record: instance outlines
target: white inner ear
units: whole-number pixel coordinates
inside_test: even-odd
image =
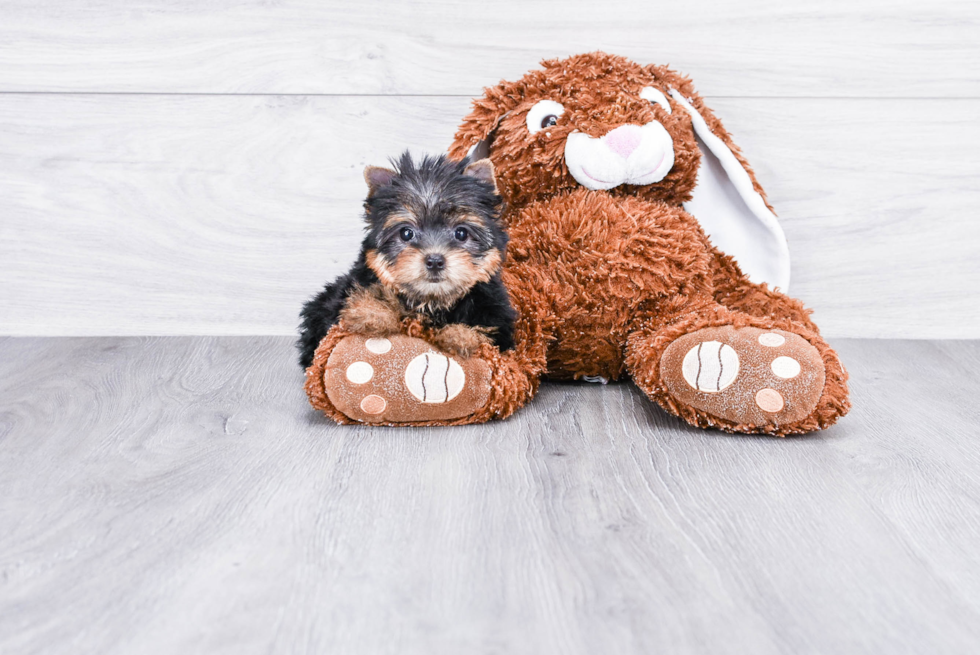
[[[639,94],[641,98],[660,105],[665,109],[668,114],[672,114],[672,109],[665,95],[658,89],[651,87],[644,87]]]
[[[475,144],[468,150],[467,157],[472,161],[476,161],[488,158],[489,156],[489,149],[490,139],[488,138],[480,141]]]
[[[509,110],[496,119],[493,127],[489,135],[469,148],[467,155],[471,161],[476,161],[489,157],[490,145],[492,139],[493,133],[502,120],[510,114]]]
[[[784,293],[788,291],[790,279],[790,257],[785,235],[775,215],[769,210],[760,194],[753,188],[751,178],[725,143],[713,133],[696,109],[677,90],[671,89],[670,96],[690,113],[702,158],[692,199],[684,204],[684,209],[696,218],[715,246],[725,253],[735,258],[743,272],[755,283],[767,282],[770,288],[778,288]]]

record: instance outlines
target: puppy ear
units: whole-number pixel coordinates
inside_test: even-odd
[[[697,143],[702,155],[696,183],[691,200],[684,203],[684,209],[698,220],[714,246],[735,259],[744,273],[755,283],[766,283],[787,293],[790,279],[790,257],[784,233],[747,163],[720,122],[693,91],[689,82],[681,86],[688,96],[671,87],[670,96],[690,114]]]
[[[497,187],[494,175],[494,167],[490,159],[485,158],[474,162],[466,166],[463,174],[480,180],[492,184],[495,194],[497,191]]]
[[[368,197],[372,196],[381,188],[390,184],[397,173],[390,169],[374,166],[367,166],[364,170],[364,177],[369,189]]]

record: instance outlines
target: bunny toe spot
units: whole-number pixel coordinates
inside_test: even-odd
[[[374,374],[374,370],[372,366],[366,362],[358,361],[349,365],[346,370],[345,374],[348,380],[355,384],[363,384],[371,380]]]
[[[384,354],[390,351],[392,347],[392,344],[390,340],[386,338],[370,338],[365,341],[365,348],[370,352],[376,354]]]
[[[762,345],[775,348],[785,344],[785,338],[778,334],[771,332],[766,332],[759,335],[758,342]]]
[[[780,378],[787,379],[791,379],[799,375],[802,369],[800,363],[792,357],[784,356],[779,356],[769,365],[773,373]]]
[[[784,400],[779,392],[770,388],[766,388],[761,390],[756,394],[755,399],[757,406],[765,412],[774,413],[778,412],[784,408]]]
[[[374,394],[370,394],[361,400],[360,407],[365,413],[372,415],[377,415],[383,413],[388,403],[380,396]]]

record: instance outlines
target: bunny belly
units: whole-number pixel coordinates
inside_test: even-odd
[[[626,337],[639,322],[666,310],[664,303],[679,296],[681,289],[708,288],[711,262],[710,247],[696,220],[684,211],[661,202],[580,189],[523,207],[520,212],[507,218],[510,237],[505,282],[520,311],[535,313],[549,334],[548,372],[551,377],[568,378],[595,376],[616,380],[624,371]]]

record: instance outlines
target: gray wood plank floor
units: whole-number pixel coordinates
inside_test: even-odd
[[[280,337],[0,338],[0,653],[18,653],[635,653],[976,653],[980,647],[980,378],[980,342],[835,341],[851,373],[855,409],[839,426],[806,438],[737,437],[688,428],[652,405],[631,385],[544,385],[536,401],[507,422],[451,429],[387,429],[335,426],[308,409],[289,338]]]

